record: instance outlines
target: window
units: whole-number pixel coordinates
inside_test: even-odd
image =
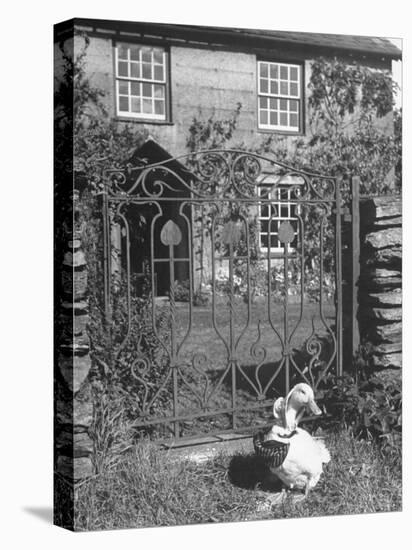
[[[116,48],[116,109],[118,115],[132,117],[138,119],[166,121],[168,118],[168,107],[167,103],[168,91],[167,64],[167,54],[163,48],[129,44],[118,44]]]
[[[302,67],[298,65],[260,61],[258,63],[258,127],[262,129],[298,132],[302,131]]]
[[[278,230],[281,223],[285,221],[289,221],[294,229],[295,238],[288,246],[288,250],[292,251],[296,248],[298,228],[296,215],[298,206],[291,199],[292,186],[286,184],[275,188],[271,191],[273,184],[268,185],[259,185],[258,190],[258,195],[264,199],[270,199],[271,203],[259,203],[259,220],[260,224],[259,237],[259,244],[261,252],[267,252],[269,248],[271,252],[284,252],[284,245],[279,241],[278,234]]]

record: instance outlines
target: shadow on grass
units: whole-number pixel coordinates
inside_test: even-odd
[[[228,470],[228,476],[231,483],[236,486],[244,489],[253,490],[259,489],[265,491],[276,492],[280,492],[282,488],[282,482],[272,475],[262,459],[255,455],[239,455],[233,456],[230,462]]]

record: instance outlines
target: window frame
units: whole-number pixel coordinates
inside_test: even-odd
[[[288,194],[287,201],[280,202],[280,197],[272,199],[273,204],[258,202],[258,221],[259,225],[258,236],[258,247],[260,252],[266,255],[275,256],[283,255],[285,251],[284,244],[278,243],[277,247],[270,246],[271,235],[275,235],[278,239],[278,230],[279,224],[283,221],[297,222],[294,241],[298,238],[299,232],[298,217],[291,215],[291,207],[294,206],[296,211],[299,207],[298,201],[294,202],[290,195],[292,189],[296,188],[296,183],[292,182],[282,182],[273,189],[269,194],[267,198],[271,198],[273,192],[279,192],[287,190]],[[263,182],[257,185],[257,193],[260,200],[261,196],[261,190],[269,190],[276,184],[273,182]],[[267,216],[262,216],[262,207],[270,207],[274,206],[277,211],[277,215],[272,217],[272,213],[270,208]],[[277,231],[269,231],[271,221],[277,221]],[[287,243],[288,254],[292,254],[296,252],[296,248]],[[262,246],[261,236],[266,235],[268,239],[268,246]],[[266,221],[268,224],[267,231],[261,231],[261,221]],[[288,215],[283,217],[281,210],[281,206],[288,208]]]
[[[170,95],[171,78],[170,71],[170,50],[163,45],[118,40],[113,42],[114,52],[114,79],[115,111],[116,117],[124,119],[132,119],[133,121],[160,124],[168,124],[171,120]],[[163,68],[163,80],[142,78],[144,76],[136,77],[130,77],[130,47],[135,47],[159,50],[162,50],[163,58]],[[141,95],[136,97],[140,97],[142,102],[144,98],[149,100],[149,96],[143,96],[143,84],[148,84],[152,86],[158,85],[164,87],[164,114],[134,112],[130,110],[131,86],[132,82],[139,83]],[[119,46],[124,46],[128,48],[128,60],[128,76],[119,75]],[[120,110],[120,96],[129,97],[129,111],[124,111]],[[129,83],[127,96],[119,93],[120,82],[125,82]],[[153,91],[150,97],[152,101],[153,111],[155,98]],[[139,56],[140,64],[142,63],[142,54],[140,50]],[[153,58],[151,64],[153,72]]]
[[[305,76],[304,69],[304,63],[300,61],[281,61],[263,58],[257,60],[257,125],[258,131],[265,132],[273,132],[285,134],[300,135],[304,134],[304,80]],[[270,124],[270,118],[267,123],[261,123],[261,115],[262,111],[266,111],[269,115],[276,109],[271,110],[269,104],[271,99],[278,101],[282,100],[291,101],[296,101],[298,105],[296,113],[298,120],[297,126],[293,126],[277,124]],[[280,73],[277,79],[279,87],[277,94],[270,92],[270,83],[275,80],[270,78],[270,65],[277,65],[279,72],[281,67],[288,67],[288,77],[286,81],[288,84],[288,94],[280,94],[280,81],[285,82],[285,79],[280,79]],[[267,79],[268,85],[268,91],[266,92],[261,90],[261,78],[266,78],[261,71],[262,64],[268,65],[268,75]],[[297,68],[298,74],[298,81],[290,80],[290,68]],[[290,86],[292,82],[297,82],[297,95],[290,95]],[[260,107],[261,98],[267,98],[268,106],[266,109]],[[290,121],[290,109],[281,111],[288,113],[288,121]],[[278,104],[276,111],[280,114],[280,105]]]

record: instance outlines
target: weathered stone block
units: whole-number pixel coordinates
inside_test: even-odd
[[[371,305],[384,306],[396,306],[402,304],[402,293],[401,289],[396,289],[389,292],[381,293],[372,293],[367,295],[361,296],[361,300]]]
[[[402,242],[402,228],[391,228],[389,229],[385,229],[380,231],[372,232],[366,235],[365,240],[365,245],[370,247],[374,249],[379,249],[387,247],[394,247],[399,246]]]
[[[398,352],[398,353],[402,351],[402,343],[403,342],[400,341],[393,343],[380,344],[373,347],[373,354],[380,355],[388,354]]]
[[[93,442],[92,440],[86,431],[78,432],[77,433],[70,431],[63,430],[57,435],[56,440],[56,446],[58,449],[63,450],[62,454],[67,454],[70,453],[75,457],[84,456],[90,455],[93,451]],[[64,451],[66,448],[66,453]]]
[[[366,254],[363,255],[364,257],[363,261],[365,265],[370,266],[378,266],[390,268],[400,269],[402,264],[402,247],[400,246],[390,248],[377,250],[373,250],[371,255],[367,256]]]
[[[85,255],[83,251],[78,249],[74,252],[68,252],[64,255],[63,264],[63,265],[72,267],[76,268],[85,266],[87,262],[86,261]]]
[[[362,308],[359,313],[361,317],[372,319],[388,321],[398,321],[402,320],[402,308]]]
[[[68,456],[60,455],[57,460],[57,471],[65,477],[76,480],[84,479],[91,476],[94,473],[91,459],[88,457],[81,457],[75,458]]]
[[[401,339],[402,333],[402,322],[396,322],[377,326],[373,331],[377,339],[374,341],[392,343],[397,342]]]
[[[74,336],[79,337],[86,334],[87,329],[87,325],[89,321],[89,317],[87,314],[81,315],[70,315],[66,312],[60,316],[60,325],[61,339],[70,341]]]
[[[361,206],[361,215],[362,223],[366,224],[369,222],[373,222],[378,218],[384,218],[402,216],[402,203],[401,198],[385,197],[376,197],[364,202]]]
[[[365,272],[365,276],[370,276],[373,278],[386,278],[401,277],[401,274],[399,270],[393,270],[382,268],[373,268]]]
[[[373,223],[373,228],[379,229],[383,227],[390,227],[401,226],[402,224],[402,216],[394,216],[396,217],[386,218],[376,219]]]
[[[72,249],[77,250],[81,245],[81,240],[80,238],[76,238],[74,239],[69,241],[68,243],[68,247]]]
[[[87,269],[83,269],[79,271],[67,270],[62,270],[62,286],[64,294],[69,298],[73,300],[78,301],[84,298],[86,294],[87,290],[88,274]]]
[[[84,335],[75,337],[72,341],[63,341],[59,347],[61,352],[66,355],[73,355],[80,356],[84,355],[88,353],[90,348],[88,338]]]
[[[65,402],[61,400],[57,400],[56,407],[56,419],[59,424],[74,426],[74,431],[82,429],[86,429],[93,423],[93,405],[91,401],[80,401],[77,399]]]
[[[389,368],[387,367],[396,368],[400,368],[402,365],[402,353],[390,353],[392,354],[380,355],[372,355],[372,365],[376,368]]]
[[[386,290],[392,291],[393,289],[400,288],[402,284],[402,280],[401,276],[397,276],[393,277],[375,277],[371,278],[365,277],[361,277],[360,282],[360,286],[363,291],[382,292]]]
[[[89,373],[91,366],[91,359],[88,354],[81,356],[74,355],[72,356],[60,353],[58,359],[58,367],[69,389],[75,393],[78,391]]]
[[[88,312],[88,305],[87,301],[79,301],[75,302],[63,301],[61,305],[62,305],[63,311],[67,311],[71,314],[73,310],[73,315],[82,315]]]

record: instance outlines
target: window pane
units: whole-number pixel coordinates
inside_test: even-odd
[[[157,98],[161,98],[163,99],[165,95],[165,90],[164,86],[155,85],[154,88],[154,96]]]
[[[163,100],[155,100],[154,104],[155,108],[155,114],[161,114],[161,115],[165,114],[165,104]]]
[[[273,78],[277,79],[278,77],[278,65],[276,64],[271,64],[270,69],[270,77]]]
[[[128,95],[129,91],[128,90],[128,82],[124,81],[118,81],[119,89],[119,94],[122,95]]]
[[[278,220],[274,219],[272,219],[270,225],[270,232],[273,233],[277,233],[279,224]]]
[[[118,72],[119,76],[128,76],[128,63],[126,62],[121,62],[121,60],[118,64]]]
[[[132,97],[131,100],[131,111],[136,113],[140,113],[141,111],[141,105],[140,98],[136,98]]]
[[[119,99],[119,110],[122,111],[129,111],[129,105],[128,98],[123,96],[120,96]]]
[[[124,45],[119,45],[117,49],[118,53],[118,59],[128,59],[128,47]]]
[[[143,113],[144,113],[148,114],[153,112],[152,109],[152,100],[150,99],[143,99],[142,104],[143,102]]]
[[[261,111],[260,114],[260,120],[261,124],[268,124],[268,112],[266,111]]]
[[[287,118],[287,113],[280,112],[280,125],[285,126],[289,125],[288,124],[288,120],[287,122],[288,116]]]
[[[283,188],[283,189],[280,190],[280,199],[283,200],[289,200],[290,197],[289,196],[288,189]]]
[[[143,89],[143,97],[147,97],[151,98],[152,96],[152,86],[151,84],[143,83],[142,87]]]
[[[141,94],[141,84],[136,82],[131,82],[131,95],[136,96],[140,96]]]
[[[288,95],[288,83],[283,81],[281,81],[280,84],[280,93],[283,95]]]
[[[277,235],[271,235],[270,240],[270,244],[271,248],[278,248],[279,244],[279,243]]]
[[[154,68],[154,79],[156,80],[163,81],[164,79],[164,75],[163,66],[159,65],[155,65]]]
[[[298,96],[298,84],[296,83],[291,83],[290,86],[290,95],[294,96]]]
[[[271,112],[270,115],[270,124],[274,126],[278,125],[278,113],[276,112]]]
[[[289,110],[292,112],[298,112],[298,101],[291,100],[289,103]]]
[[[263,248],[267,248],[268,246],[268,235],[266,234],[261,234],[261,245]]]
[[[139,59],[139,54],[140,48],[136,46],[132,46],[131,48],[130,46],[130,59],[133,60],[138,61]]]
[[[163,51],[159,49],[155,49],[153,52],[154,58],[154,63],[157,63],[163,65]]]
[[[260,97],[259,104],[260,102],[260,109],[267,109],[268,107],[268,98]]]
[[[260,225],[261,232],[264,233],[268,232],[268,220],[261,220]]]
[[[260,79],[260,91],[263,93],[268,93],[268,80],[266,79]]]
[[[291,67],[290,70],[290,79],[294,81],[297,81],[298,79],[298,68],[296,67]]]
[[[282,99],[279,101],[280,105],[280,110],[285,111],[287,110],[287,103],[288,103],[286,99]]]
[[[269,215],[269,208],[267,204],[263,204],[262,206],[261,204],[261,217],[266,217],[266,219]]]
[[[280,69],[280,78],[284,80],[287,80],[288,78],[288,67],[286,66],[281,66]]]
[[[143,63],[142,66],[142,78],[150,80],[152,79],[152,65],[145,63]]]
[[[283,218],[287,218],[289,216],[289,212],[288,205],[282,204],[281,206],[280,213],[280,217]]]
[[[131,63],[130,64],[130,76],[134,78],[140,78],[140,64],[135,62]]]
[[[266,63],[261,63],[260,66],[260,76],[263,77],[267,77],[268,75],[268,64]]]
[[[294,127],[298,127],[298,115],[296,114],[290,114],[290,126]]]
[[[152,53],[151,51],[146,49],[142,49],[142,61],[144,62],[151,63],[152,61]]]
[[[277,208],[275,206],[271,206],[271,216],[273,216],[277,217],[278,213],[277,215]]]
[[[270,93],[275,95],[279,93],[279,91],[278,82],[274,81],[271,81],[270,88]]]
[[[269,102],[269,106],[271,110],[278,110],[278,100],[273,98],[270,98]]]

